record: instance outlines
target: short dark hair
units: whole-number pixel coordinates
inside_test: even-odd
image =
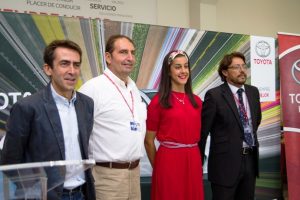
[[[223,70],[227,70],[230,65],[231,65],[233,58],[241,58],[245,63],[245,57],[242,53],[238,52],[233,52],[229,54],[226,54],[221,61],[219,65],[218,72],[220,77],[223,82],[226,82],[226,78],[223,74],[222,72]]]
[[[55,58],[54,59],[54,54],[55,50],[59,47],[71,49],[79,53],[80,57],[80,63],[82,60],[82,51],[79,45],[76,43],[70,40],[54,40],[48,45],[46,47],[44,51],[44,62],[52,68],[53,68],[53,61]]]
[[[132,39],[124,35],[113,35],[111,36],[110,36],[106,43],[106,47],[105,52],[113,53],[112,52],[114,51],[115,45],[114,47],[116,40],[123,38],[127,39],[129,42],[133,44],[134,47],[135,45]]]

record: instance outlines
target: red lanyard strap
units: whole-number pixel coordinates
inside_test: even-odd
[[[132,93],[132,91],[130,91],[132,106],[132,108],[130,108],[129,104],[125,98],[121,91],[114,81],[105,73],[103,73],[113,84],[121,95],[127,106],[132,114],[132,115],[134,119],[134,99]]]

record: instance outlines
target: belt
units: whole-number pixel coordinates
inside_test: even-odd
[[[161,145],[168,148],[173,148],[171,149],[176,148],[189,148],[194,147],[199,145],[196,143],[190,144],[186,144],[174,142],[168,141],[160,141],[160,145]]]
[[[114,162],[96,162],[96,165],[99,166],[110,168],[121,169],[132,169],[136,168],[139,164],[140,159],[135,161],[129,162],[120,163]]]
[[[249,147],[243,147],[242,150],[242,154],[244,155],[251,154],[253,151],[253,149]]]
[[[78,192],[81,192],[82,190],[82,186],[82,185],[75,188],[71,189],[67,189],[65,188],[63,189],[63,193],[67,193],[70,194]]]

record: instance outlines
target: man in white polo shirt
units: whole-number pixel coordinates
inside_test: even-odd
[[[95,181],[96,196],[98,200],[131,199],[141,199],[140,186],[140,172],[139,161],[143,154],[143,144],[145,133],[146,107],[140,96],[139,91],[134,82],[129,76],[134,68],[135,60],[135,49],[133,41],[125,35],[114,35],[107,40],[105,56],[107,67],[103,74],[88,81],[80,88],[81,92],[91,97],[94,101],[94,126],[90,142],[90,147],[89,156],[96,160],[96,165],[93,170]]]

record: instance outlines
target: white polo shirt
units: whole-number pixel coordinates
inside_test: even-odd
[[[89,144],[89,157],[96,160],[96,162],[123,162],[134,161],[141,158],[143,155],[143,148],[146,129],[145,123],[147,114],[146,111],[146,104],[142,100],[134,81],[129,78],[127,88],[125,83],[116,76],[107,68],[103,74],[88,81],[78,90],[94,99],[94,125]]]

